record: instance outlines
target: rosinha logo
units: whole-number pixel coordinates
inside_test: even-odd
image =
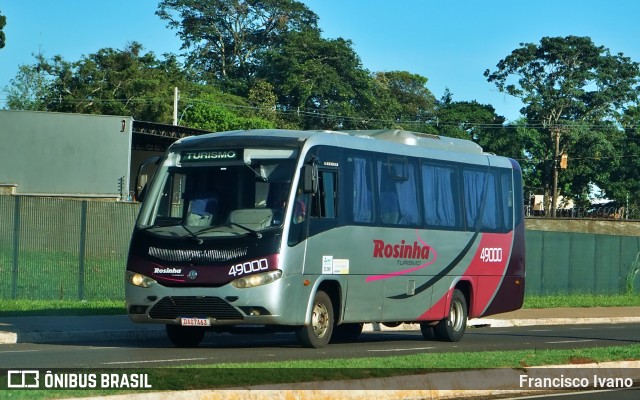
[[[386,243],[382,240],[373,240],[374,244],[373,255],[374,258],[394,258],[417,259],[429,259],[430,253],[430,246],[423,246],[416,241],[414,241],[412,245],[407,243],[403,240],[397,244],[390,244]]]

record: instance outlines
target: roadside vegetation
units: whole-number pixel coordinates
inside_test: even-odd
[[[169,390],[221,389],[237,387],[246,388],[253,385],[276,384],[290,384],[301,382],[379,378],[439,372],[454,372],[464,370],[502,368],[520,369],[530,367],[550,365],[564,365],[635,360],[640,359],[640,343],[626,346],[578,349],[550,350],[539,350],[533,349],[514,351],[428,353],[400,356],[342,359],[312,360],[254,363],[229,363],[209,365],[196,365],[174,368],[136,369],[134,373],[147,373],[155,391]],[[109,395],[126,392],[115,390],[13,390],[4,392],[0,391],[0,398],[23,399],[46,398],[64,398]],[[128,393],[142,393],[139,389]]]

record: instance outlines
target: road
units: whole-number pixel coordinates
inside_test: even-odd
[[[200,347],[193,349],[174,348],[167,339],[143,340],[83,341],[49,344],[18,343],[0,345],[0,368],[140,368],[202,364],[321,359],[358,358],[424,353],[510,350],[529,349],[559,349],[614,346],[640,343],[638,333],[640,324],[626,324],[580,325],[562,325],[541,327],[477,328],[469,329],[461,342],[451,343],[424,340],[418,331],[364,332],[357,342],[332,344],[322,349],[301,349],[292,333],[263,333],[223,334],[208,333]]]

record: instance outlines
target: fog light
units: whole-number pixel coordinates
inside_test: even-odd
[[[143,305],[133,305],[129,307],[129,314],[145,314],[148,307]]]
[[[247,306],[243,307],[239,307],[246,315],[251,316],[259,316],[270,315],[270,314],[264,307],[256,306]]]

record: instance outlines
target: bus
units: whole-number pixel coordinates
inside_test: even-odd
[[[524,211],[521,169],[515,160],[486,153],[473,141],[399,130],[335,131],[249,130],[213,133],[177,140],[157,163],[157,169],[145,192],[131,239],[125,274],[126,308],[133,322],[165,324],[169,340],[177,347],[198,347],[207,330],[220,331],[252,326],[293,330],[302,347],[320,348],[332,341],[357,340],[366,322],[395,326],[404,323],[418,324],[423,338],[454,342],[462,339],[469,319],[520,309],[523,303],[525,280]]]

